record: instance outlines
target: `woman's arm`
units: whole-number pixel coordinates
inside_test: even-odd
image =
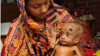
[[[55,50],[56,49],[54,49],[51,54],[50,56],[54,56]]]
[[[55,53],[58,46],[58,44],[56,44],[50,56],[54,56]]]

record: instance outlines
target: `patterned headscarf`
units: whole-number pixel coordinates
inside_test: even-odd
[[[67,11],[60,6],[56,4],[51,0],[50,1],[50,5],[47,13],[46,20],[46,27],[45,27],[41,24],[35,21],[28,15],[27,14],[25,8],[25,0],[18,0],[18,4],[17,4],[19,9],[21,13],[18,18],[14,19],[12,25],[10,27],[9,31],[7,35],[7,37],[5,41],[4,46],[2,50],[2,56],[23,56],[21,55],[26,56],[35,56],[33,55],[40,56],[46,56],[47,54],[48,49],[53,48],[54,48],[54,46],[56,42],[56,37],[60,36],[59,35],[59,30],[64,23],[67,22],[71,21],[72,19]]]

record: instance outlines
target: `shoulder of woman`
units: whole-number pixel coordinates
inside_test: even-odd
[[[16,18],[12,21],[13,23],[16,22],[19,17]]]

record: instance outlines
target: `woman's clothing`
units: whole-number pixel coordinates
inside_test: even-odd
[[[53,48],[54,48],[54,46],[56,42],[56,37],[60,36],[59,35],[59,30],[64,23],[67,22],[71,21],[72,19],[67,11],[60,6],[54,3],[52,2],[54,1],[50,1],[50,3],[51,3],[47,13],[46,21],[45,25],[46,23],[46,27],[45,27],[39,23],[34,21],[30,16],[28,16],[25,10],[25,4],[24,0],[18,0],[18,7],[21,13],[18,18],[14,19],[12,24],[9,29],[9,31],[7,35],[7,37],[4,44],[2,51],[2,56],[48,56],[47,51],[48,49]]]

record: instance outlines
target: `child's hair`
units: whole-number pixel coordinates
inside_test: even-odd
[[[77,33],[76,37],[81,37],[81,36],[83,32],[83,28],[79,22],[75,21],[71,21],[66,23],[63,25],[63,26],[68,23],[75,24],[76,29],[76,33]],[[67,26],[66,25],[66,27],[67,27]]]

